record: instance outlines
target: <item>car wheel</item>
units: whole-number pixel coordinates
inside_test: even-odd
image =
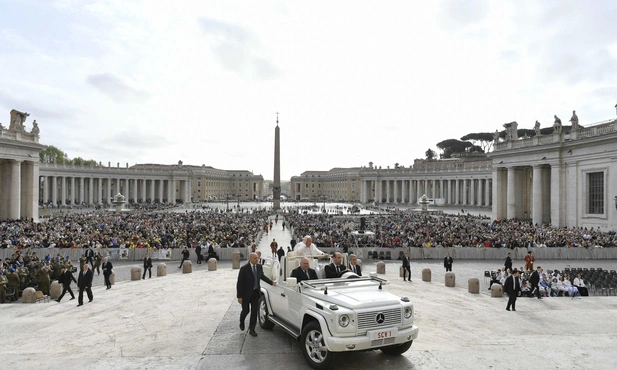
[[[328,350],[325,344],[324,337],[320,326],[317,321],[311,321],[302,329],[301,343],[302,351],[305,358],[311,367],[315,369],[327,369],[332,361],[334,356],[334,354]]]
[[[262,295],[259,300],[258,307],[259,307],[258,318],[259,324],[262,329],[269,330],[273,328],[274,327],[274,323],[268,319],[268,310],[267,305],[265,300],[265,296]]]
[[[396,345],[389,346],[381,348],[380,349],[384,354],[391,355],[399,355],[407,351],[411,346],[413,342],[414,341],[410,341],[408,342]]]

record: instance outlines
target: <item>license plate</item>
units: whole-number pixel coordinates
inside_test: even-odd
[[[389,338],[394,337],[396,337],[398,333],[398,329],[396,328],[391,328],[387,329],[371,331],[366,332],[371,340],[377,340]]]

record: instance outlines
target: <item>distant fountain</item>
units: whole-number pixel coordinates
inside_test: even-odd
[[[424,211],[428,211],[428,206],[429,202],[428,202],[426,194],[423,194],[419,203],[421,206],[421,210]]]
[[[115,210],[118,212],[122,211],[124,203],[125,204],[126,203],[125,198],[121,193],[119,193],[115,195],[113,199],[114,199],[111,203],[115,206]]]

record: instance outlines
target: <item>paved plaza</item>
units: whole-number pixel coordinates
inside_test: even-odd
[[[257,369],[308,369],[298,343],[278,328],[268,331],[257,328],[258,337],[254,338],[238,329],[240,306],[235,299],[235,287],[238,271],[233,269],[231,262],[219,262],[217,271],[208,271],[207,264],[196,265],[193,258],[193,273],[182,274],[178,261],[167,261],[167,277],[156,277],[156,260],[152,279],[130,281],[130,268],[142,265],[138,262],[120,261],[115,263],[116,283],[111,290],[104,289],[102,275],[95,277],[93,302],[80,307],[66,297],[61,303],[23,304],[19,303],[0,305],[0,330],[3,343],[0,348],[4,368],[35,369]],[[332,369],[519,369],[528,365],[544,369],[615,369],[617,362],[612,350],[617,339],[617,297],[549,298],[541,299],[519,298],[516,312],[505,312],[506,298],[491,298],[482,272],[501,268],[501,261],[455,261],[456,288],[445,287],[442,260],[412,261],[412,283],[402,281],[399,275],[399,261],[386,261],[386,276],[391,282],[385,288],[398,295],[410,297],[415,306],[415,320],[420,329],[419,337],[405,354],[393,358],[378,351],[342,354],[335,359]],[[616,261],[540,261],[536,263],[544,268],[597,267],[616,269]],[[258,248],[267,253],[272,238],[287,247],[290,235],[279,224],[263,239]],[[472,276],[481,280],[481,294],[475,295],[467,293],[467,280]],[[422,268],[432,268],[432,282],[421,282]],[[375,261],[364,261],[364,272],[376,271]],[[523,261],[515,261],[516,267]]]

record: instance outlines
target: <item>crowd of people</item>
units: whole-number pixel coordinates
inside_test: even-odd
[[[615,247],[617,243],[616,232],[605,232],[592,228],[556,228],[546,225],[534,225],[531,221],[511,220],[492,221],[484,216],[475,216],[468,213],[460,215],[417,213],[400,211],[366,217],[366,230],[372,231],[375,235],[354,233],[358,228],[358,223],[349,218],[324,215],[292,215],[295,236],[312,235],[315,243],[320,247],[343,247],[356,246],[377,247],[490,247],[497,248],[566,247],[599,248]]]

